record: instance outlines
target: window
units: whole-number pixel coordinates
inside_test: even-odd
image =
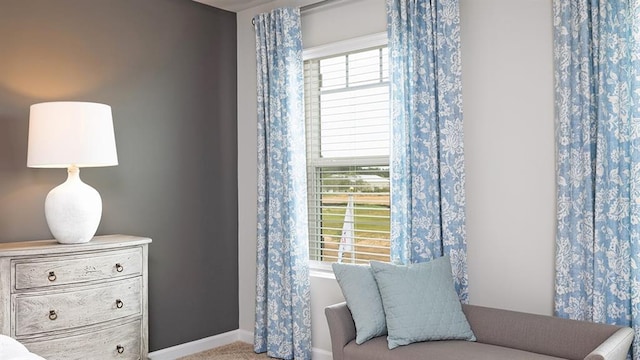
[[[311,260],[327,263],[335,262],[362,263],[370,260],[389,261],[390,233],[389,155],[390,139],[388,66],[388,51],[386,45],[386,33],[379,36],[345,42],[305,52],[305,102],[307,141],[310,255]]]

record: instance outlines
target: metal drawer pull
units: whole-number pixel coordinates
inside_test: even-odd
[[[120,345],[118,345],[117,344],[116,349],[118,353],[118,354],[122,354],[124,351],[124,347]]]
[[[51,321],[56,320],[58,316],[55,310],[50,310],[49,312],[49,316],[48,316]]]
[[[50,271],[48,274],[48,279],[50,282],[54,282],[57,278],[57,276],[56,276],[54,271]]]
[[[123,267],[120,263],[116,263],[115,268],[116,266],[116,270],[117,272],[121,272],[123,271]]]
[[[123,307],[124,303],[119,299],[117,299],[116,302],[116,307],[119,309]]]

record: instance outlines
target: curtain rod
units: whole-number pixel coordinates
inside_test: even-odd
[[[332,2],[339,1],[341,0],[323,0],[313,3],[300,7],[300,11],[303,12],[305,12],[311,10],[315,8],[324,6]]]
[[[316,8],[324,6],[330,3],[342,1],[343,0],[323,0],[303,6],[300,7],[300,12],[303,13],[307,11],[312,10]],[[255,25],[255,21],[253,18],[251,21],[252,25]]]

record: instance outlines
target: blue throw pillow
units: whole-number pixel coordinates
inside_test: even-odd
[[[389,349],[415,342],[433,340],[476,340],[464,313],[454,286],[449,257],[445,256],[425,263],[420,263],[403,266],[371,261],[371,267],[378,285],[386,317],[388,335],[387,339]]]
[[[384,312],[380,295],[372,270],[369,265],[357,265],[334,263],[332,267],[354,321],[356,329],[356,343],[361,344],[370,339],[380,336],[385,335],[387,332]]]

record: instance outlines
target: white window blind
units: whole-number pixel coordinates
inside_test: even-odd
[[[361,263],[371,260],[389,261],[389,157],[390,135],[389,108],[388,53],[385,45],[307,59],[304,63],[308,177],[310,252],[311,261]]]

